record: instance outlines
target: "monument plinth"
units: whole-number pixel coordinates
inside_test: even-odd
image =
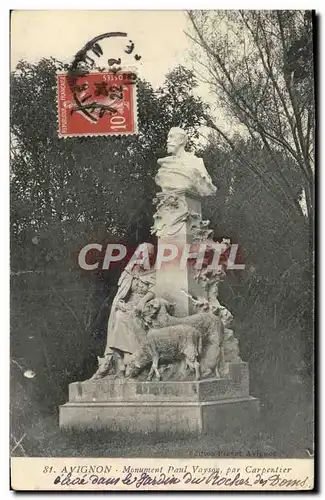
[[[195,381],[177,381],[155,382],[119,380],[109,380],[77,382],[69,385],[69,402],[60,408],[60,426],[67,429],[80,428],[107,428],[111,430],[133,432],[192,432],[201,433],[221,430],[228,426],[249,423],[258,416],[259,404],[258,400],[249,395],[248,374],[248,368],[246,363],[230,365],[233,378],[217,379],[210,379]]]
[[[158,160],[159,168],[155,181],[162,190],[155,199],[156,209],[151,230],[158,238],[158,250],[154,271],[145,269],[144,261],[131,259],[119,279],[117,293],[112,304],[108,325],[106,350],[92,379],[69,385],[69,402],[60,407],[60,428],[107,428],[111,430],[133,432],[214,432],[233,425],[251,423],[259,415],[259,400],[249,395],[249,379],[248,364],[243,362],[239,355],[238,341],[230,328],[233,316],[218,300],[218,285],[225,272],[218,264],[215,268],[205,262],[201,249],[212,249],[220,243],[213,241],[209,221],[202,220],[201,203],[202,197],[214,194],[216,190],[202,160],[184,150],[187,138],[183,130],[175,128],[168,134],[167,149],[171,156]],[[148,256],[153,249],[152,245],[145,244]],[[192,258],[200,265],[193,265]]]
[[[195,241],[194,229],[202,219],[201,208],[201,196],[193,191],[182,189],[176,189],[170,192],[157,194],[157,210],[154,216],[154,223],[152,230],[158,237],[158,249],[161,249],[161,254],[170,252],[173,258],[169,261],[163,261],[156,276],[155,294],[175,304],[175,316],[186,316],[193,313],[195,309],[194,305],[189,296],[206,296],[206,292],[195,280],[195,270],[189,263],[187,257],[199,250],[199,242]]]

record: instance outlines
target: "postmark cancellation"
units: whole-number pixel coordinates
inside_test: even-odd
[[[57,73],[57,80],[58,133],[61,138],[84,136],[123,135],[136,134],[138,130],[137,125],[137,93],[136,76],[133,71],[96,71],[74,78],[68,73]]]

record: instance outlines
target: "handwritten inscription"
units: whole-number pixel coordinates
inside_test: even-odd
[[[60,474],[55,477],[53,481],[53,485],[69,486],[98,485],[112,487],[119,485],[132,486],[136,489],[138,489],[148,486],[155,486],[184,485],[188,487],[192,485],[197,485],[213,487],[221,486],[230,488],[253,487],[257,485],[262,488],[265,487],[274,487],[303,489],[307,483],[308,477],[287,478],[279,473],[275,472],[268,473],[264,471],[253,474],[244,474],[240,471],[235,472],[227,470],[224,474],[218,469],[208,468],[204,468],[197,466],[192,466],[191,470],[187,470],[187,465],[180,474],[174,475],[178,472],[176,468],[170,466],[167,472],[160,472],[156,474],[127,472],[120,474],[113,474],[111,472],[107,474],[92,474],[86,473],[77,477],[72,471],[66,473]]]

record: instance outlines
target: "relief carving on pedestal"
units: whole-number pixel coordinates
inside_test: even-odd
[[[185,200],[175,194],[167,194],[159,199],[155,198],[153,201],[156,205],[156,212],[153,217],[154,223],[151,229],[151,234],[155,234],[159,237],[166,237],[175,235],[181,230],[188,219],[190,215]]]

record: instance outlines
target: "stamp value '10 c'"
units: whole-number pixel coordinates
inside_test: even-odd
[[[136,78],[135,74],[130,72],[115,72],[93,72],[73,79],[67,73],[57,74],[58,129],[59,137],[101,135],[123,135],[137,133]]]

